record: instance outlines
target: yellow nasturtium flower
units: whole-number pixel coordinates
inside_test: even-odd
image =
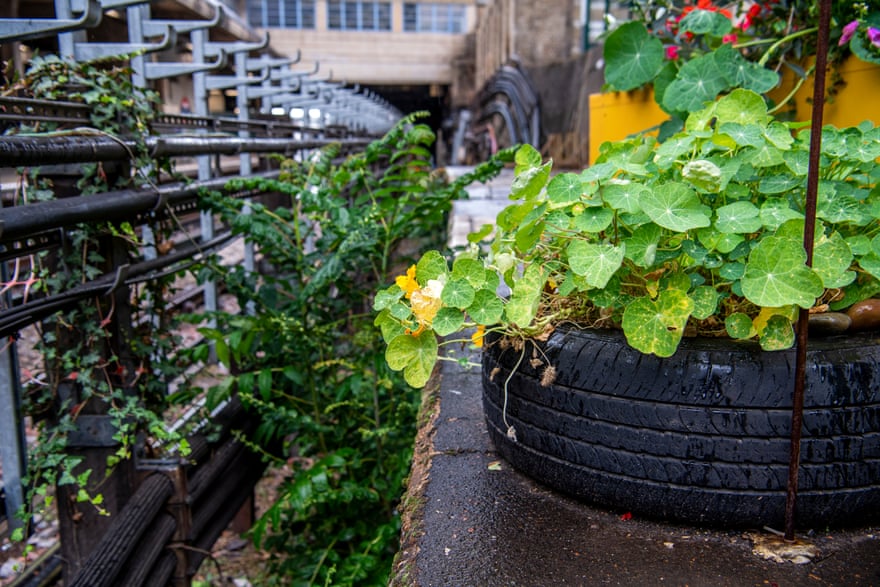
[[[395,278],[395,282],[405,293],[406,299],[410,299],[414,291],[418,290],[420,286],[419,285],[415,278],[416,272],[416,265],[412,265],[407,271],[405,275],[398,276]]]
[[[476,331],[472,335],[471,339],[474,345],[478,348],[482,348],[485,332],[485,325],[478,325]]]
[[[441,296],[443,288],[443,283],[438,280],[429,280],[427,285],[423,288],[414,290],[409,297],[412,310],[419,324],[418,329],[411,334],[417,336],[428,327],[430,327],[432,322],[442,305]]]

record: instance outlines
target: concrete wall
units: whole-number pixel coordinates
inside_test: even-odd
[[[392,0],[392,32],[327,30],[326,1],[318,0],[316,4],[316,29],[269,29],[272,48],[281,54],[293,55],[301,49],[304,62],[316,60],[320,62],[319,76],[326,76],[332,71],[334,80],[373,85],[448,85],[453,82],[455,59],[465,51],[467,34],[416,33],[403,31],[403,0]],[[444,3],[454,3],[467,5],[468,30],[472,29],[476,20],[476,8],[472,0],[443,0]]]

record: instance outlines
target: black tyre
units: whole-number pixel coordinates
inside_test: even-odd
[[[783,526],[788,476],[795,351],[763,352],[758,346],[720,339],[684,340],[676,354],[664,360],[629,348],[620,332],[558,330],[538,348],[528,343],[521,361],[519,351],[493,340],[483,355],[484,406],[489,430],[499,452],[520,470],[551,487],[602,506],[650,517],[729,527]],[[880,338],[868,335],[815,341],[809,351],[796,521],[800,527],[841,526],[880,520]],[[542,381],[548,364],[557,369],[553,382]],[[508,435],[509,426],[515,431],[515,440]]]

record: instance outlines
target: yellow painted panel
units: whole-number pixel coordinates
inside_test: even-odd
[[[839,67],[839,72],[845,83],[832,102],[826,103],[823,115],[823,124],[830,124],[840,128],[857,125],[866,119],[876,124],[880,122],[880,71],[880,67],[874,64],[867,63],[856,58],[849,58]],[[797,120],[808,121],[812,116],[811,106],[813,90],[813,82],[804,83],[795,96],[797,107]],[[829,75],[827,84],[832,80]]]
[[[599,147],[604,142],[624,139],[631,135],[646,131],[658,125],[670,117],[654,102],[652,90],[643,89],[627,92],[601,93],[589,95],[590,108],[589,135],[590,164],[595,161],[599,153]]]

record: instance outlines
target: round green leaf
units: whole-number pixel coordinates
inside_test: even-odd
[[[789,202],[783,199],[769,199],[761,206],[760,215],[763,225],[770,229],[774,230],[789,220],[803,220],[803,214],[791,208]]]
[[[508,321],[522,328],[528,328],[536,316],[542,293],[546,280],[546,275],[539,264],[531,264],[526,267],[522,276],[514,283],[510,298],[505,309]]]
[[[583,191],[581,179],[579,175],[572,173],[562,173],[555,176],[547,186],[547,195],[551,205],[558,206],[574,203],[579,201]]]
[[[720,93],[726,90],[729,86],[723,71],[719,67],[714,58],[714,54],[710,53],[689,60],[680,69],[677,77],[666,89],[663,96],[663,108],[668,111],[681,112],[691,112],[699,110],[704,107],[705,103],[713,101]]]
[[[424,387],[430,377],[438,357],[438,344],[434,332],[429,329],[416,336],[405,334],[400,335],[391,340],[386,349],[385,357],[390,368],[398,371],[403,370],[404,378],[409,385],[417,388]]]
[[[801,242],[796,239],[772,236],[764,238],[751,252],[741,281],[743,293],[747,299],[759,306],[770,307],[778,307],[795,304],[803,308],[811,307],[824,290],[822,281],[818,274],[805,265],[806,255]]]
[[[625,309],[622,322],[622,326],[628,342],[632,347],[646,354],[654,354],[661,357],[668,357],[675,353],[685,328],[688,319],[693,309],[693,302],[684,291],[676,289],[662,291],[655,301],[645,297],[635,299]]]
[[[826,288],[839,288],[848,285],[854,281],[857,274],[849,269],[853,259],[853,255],[846,241],[837,231],[826,237],[822,237],[815,244],[813,258],[813,269],[821,278]]]
[[[605,63],[605,82],[615,90],[624,91],[635,89],[653,80],[663,66],[664,58],[664,50],[661,40],[648,32],[643,23],[636,21],[624,23],[609,35],[604,45],[603,52]]]
[[[706,160],[694,160],[688,162],[682,169],[682,177],[699,190],[710,193],[719,191],[722,175],[721,169],[713,162]]]
[[[735,339],[744,340],[754,337],[757,333],[754,327],[752,319],[746,314],[742,313],[734,313],[725,318],[725,327],[727,332],[730,337]]]
[[[610,225],[613,220],[614,215],[611,209],[601,207],[588,208],[574,220],[574,228],[578,231],[584,233],[598,233],[604,230]]]
[[[731,32],[733,27],[730,19],[720,12],[701,9],[696,9],[687,14],[679,23],[680,31],[696,34],[708,34],[715,37],[722,37]]]
[[[705,319],[714,314],[720,297],[718,292],[712,286],[698,286],[690,295],[694,305],[692,314],[696,319],[701,320]]]
[[[766,325],[759,335],[759,342],[762,349],[766,351],[783,350],[793,347],[795,336],[793,326],[790,320],[784,316],[776,314],[770,317]]]
[[[711,211],[707,206],[703,205],[695,191],[685,184],[678,182],[670,182],[657,186],[654,190],[652,198],[645,194],[640,197],[640,204],[645,213],[657,224],[667,229],[679,232],[683,232],[697,228],[709,226],[711,222],[709,215]]]
[[[758,147],[764,144],[765,140],[760,126],[752,124],[744,124],[732,122],[727,122],[719,126],[719,132],[728,135],[739,146],[749,146]]]
[[[764,125],[771,118],[767,111],[767,106],[763,97],[754,91],[738,88],[718,100],[714,112],[719,126],[730,121],[741,124],[755,124]]]
[[[428,280],[435,279],[448,272],[448,265],[446,260],[440,252],[435,250],[431,250],[426,252],[418,262],[416,269],[416,280],[422,285],[426,284]]]
[[[444,286],[441,295],[441,300],[445,306],[462,309],[467,308],[473,301],[475,294],[474,288],[464,279],[450,279]]]
[[[660,227],[653,223],[649,223],[637,228],[632,235],[627,241],[625,256],[637,265],[641,267],[649,267],[653,265],[656,257],[658,245],[661,235],[661,231]]]
[[[476,289],[480,287],[486,282],[486,270],[482,262],[472,258],[464,257],[459,257],[453,262],[452,279],[463,279]]]
[[[569,264],[574,273],[584,278],[591,288],[603,288],[621,265],[624,258],[625,246],[616,246],[609,244],[601,244],[591,243],[581,240],[574,240],[568,245],[567,252]]]
[[[492,291],[481,289],[476,292],[473,303],[467,309],[468,314],[475,323],[486,325],[490,325],[498,323],[501,319],[502,313],[504,308],[501,299]]]
[[[640,212],[641,208],[639,203],[641,195],[644,193],[650,194],[650,189],[641,183],[632,182],[623,184],[609,184],[602,187],[602,198],[607,204],[616,210],[620,210],[627,213],[634,214]]]
[[[721,233],[740,233],[738,234],[757,232],[763,225],[760,216],[760,211],[755,205],[747,201],[739,201],[721,207],[717,209],[717,217],[715,222],[715,226]]]
[[[464,321],[464,316],[462,311],[449,307],[445,307],[440,309],[434,318],[431,326],[434,332],[440,336],[446,336],[458,331],[462,328]]]

